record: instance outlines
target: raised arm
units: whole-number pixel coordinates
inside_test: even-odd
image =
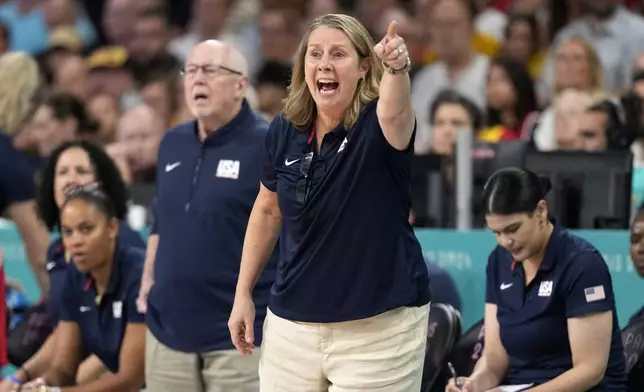
[[[377,116],[384,135],[389,144],[398,150],[406,150],[410,144],[415,125],[415,117],[411,102],[411,84],[408,72],[411,67],[408,51],[402,37],[398,36],[396,29],[396,22],[391,22],[387,30],[387,34],[383,39],[374,49],[376,53],[389,69],[385,71],[380,84],[379,99],[377,106]]]

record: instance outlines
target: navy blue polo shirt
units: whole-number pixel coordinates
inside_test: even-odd
[[[52,318],[57,322],[60,317],[61,296],[66,276],[65,272],[70,264],[70,260],[66,259],[64,246],[61,239],[57,237],[49,246],[47,252],[47,261],[46,268],[49,274],[50,282],[50,286],[49,293],[47,297],[47,309]],[[117,238],[117,243],[127,246],[138,248],[145,250],[146,244],[138,233],[131,228],[126,222],[122,221],[119,225],[119,230]]]
[[[315,137],[309,145],[311,130],[301,132],[280,115],[272,122],[267,139],[262,181],[264,186],[277,194],[282,216],[280,240],[280,266],[269,305],[272,312],[281,317],[302,322],[338,322],[366,318],[402,306],[419,306],[429,303],[431,296],[427,270],[420,245],[408,221],[410,205],[410,159],[412,155],[413,137],[408,150],[400,151],[391,146],[385,138],[376,115],[377,98],[365,106],[353,128],[348,131],[341,125],[324,136],[320,150],[313,157],[309,173],[311,181],[308,200],[301,204],[296,196],[298,184],[305,179],[302,169],[305,154],[314,151]]]
[[[14,148],[12,139],[0,131],[0,215],[12,204],[32,200],[35,198],[35,191],[34,172],[29,162],[25,156]]]
[[[65,278],[61,295],[60,320],[77,324],[81,332],[85,351],[98,357],[111,372],[116,373],[119,369],[119,359],[121,348],[127,325],[133,323],[145,323],[145,315],[138,312],[136,302],[140,288],[140,283],[146,252],[142,249],[117,244],[109,283],[99,302],[97,304],[97,293],[89,274],[80,272],[73,265],[66,269]]]
[[[259,190],[262,152],[268,128],[267,122],[252,112],[245,101],[240,113],[228,124],[209,135],[203,143],[199,139],[196,121],[179,125],[168,131],[160,144],[157,172],[157,197],[154,206],[154,223],[152,232],[159,234],[159,242],[154,268],[154,284],[148,296],[147,322],[150,332],[164,345],[178,351],[194,353],[234,349],[227,324],[232,308],[239,271],[244,238],[250,214]],[[253,295],[256,308],[255,343],[261,344],[263,321],[265,317],[269,294],[275,275],[276,263],[273,259],[267,265],[255,288]]]
[[[544,383],[553,379],[572,368],[572,358],[567,327],[567,319],[599,312],[613,311],[613,329],[609,359],[603,382],[589,391],[624,391],[626,387],[625,367],[623,349],[616,310],[611,277],[607,266],[600,253],[591,244],[555,224],[554,230],[548,243],[544,259],[533,281],[526,288],[524,271],[521,263],[514,263],[510,252],[499,246],[491,253],[487,267],[487,279],[486,302],[497,305],[497,317],[500,327],[501,341],[509,356],[507,384]]]

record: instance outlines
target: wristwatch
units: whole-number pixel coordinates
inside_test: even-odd
[[[400,69],[395,69],[385,63],[385,67],[388,73],[395,75],[403,73],[407,73],[411,68],[412,63],[410,57],[408,56],[406,60],[406,63],[404,67]]]

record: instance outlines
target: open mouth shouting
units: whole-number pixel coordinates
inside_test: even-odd
[[[321,78],[316,82],[319,94],[323,96],[330,96],[334,94],[339,87],[339,83],[335,80],[326,78]]]

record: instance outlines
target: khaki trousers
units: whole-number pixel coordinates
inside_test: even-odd
[[[429,304],[421,307],[402,307],[366,319],[337,323],[309,323],[295,322],[281,318],[268,311],[265,322],[259,371],[260,379],[260,392],[354,392],[358,391],[371,392],[420,392],[425,352],[429,311]]]
[[[229,350],[215,351],[203,354],[194,354],[175,351],[163,345],[148,331],[146,339],[146,356],[145,360],[146,392],[257,392],[259,388],[258,377],[259,349],[254,350],[253,356],[243,356],[235,350]]]

